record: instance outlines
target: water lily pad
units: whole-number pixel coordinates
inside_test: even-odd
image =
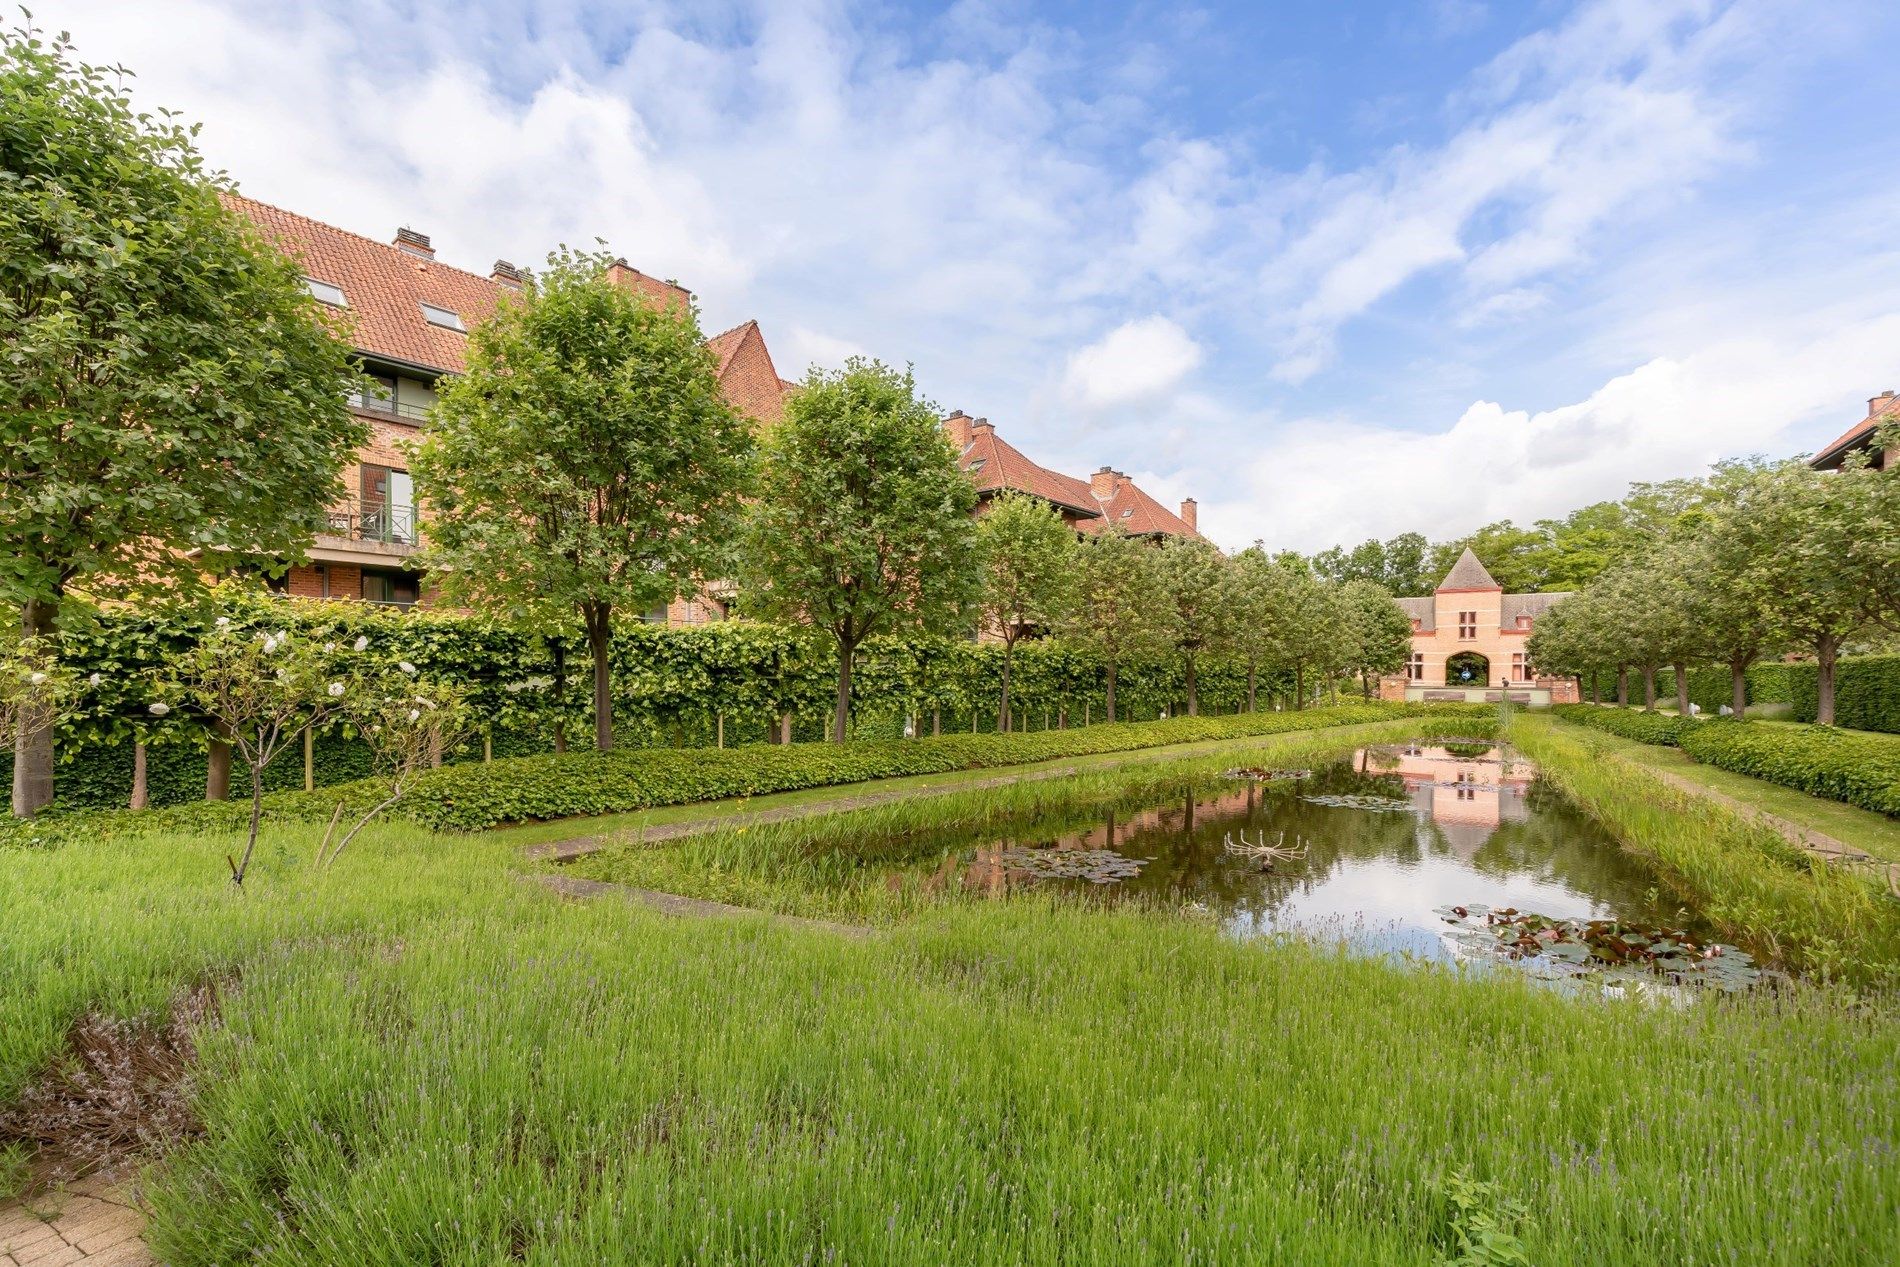
[[[1637,974],[1659,975],[1675,983],[1699,984],[1726,991],[1746,990],[1760,979],[1760,970],[1746,951],[1721,943],[1700,941],[1683,930],[1643,926],[1616,920],[1559,919],[1508,907],[1494,910],[1476,904],[1436,908],[1452,929],[1450,936],[1461,945],[1523,963],[1570,973],[1608,973],[1625,980]]]
[[[1032,879],[1077,879],[1096,884],[1109,884],[1135,878],[1150,859],[1135,859],[1107,849],[1086,850],[1011,848],[1001,852],[1000,861],[1009,871],[1025,873]]]
[[[1376,812],[1411,812],[1414,807],[1412,802],[1406,799],[1364,794],[1325,794],[1301,796],[1301,800],[1308,803],[1330,807],[1355,809]]]

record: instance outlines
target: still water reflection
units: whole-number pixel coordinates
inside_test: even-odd
[[[1369,747],[1298,779],[1236,779],[1229,788],[1130,813],[1106,814],[1090,828],[1055,837],[998,839],[959,852],[940,875],[941,881],[999,894],[1031,883],[1100,893],[1110,900],[1136,898],[1174,906],[1201,904],[1239,937],[1295,930],[1345,938],[1363,949],[1459,958],[1435,907],[1480,904],[1534,911],[1554,917],[1696,924],[1656,895],[1652,874],[1556,792],[1539,781],[1531,764],[1490,744],[1437,743]],[[1043,851],[1100,851],[1141,863],[1138,874],[1112,879],[1049,878]],[[1266,844],[1304,855],[1263,861],[1229,846]]]

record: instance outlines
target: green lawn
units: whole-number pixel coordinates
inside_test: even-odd
[[[145,838],[0,858],[21,918],[0,925],[0,1041],[10,1082],[46,1059],[75,1008],[149,1009],[186,981],[224,981],[222,1028],[204,1038],[199,1103],[207,1132],[149,1177],[154,1249],[175,1267],[218,1262],[1185,1262],[1434,1263],[1452,1242],[1451,1176],[1484,1183],[1480,1205],[1528,1209],[1520,1231],[1532,1262],[1851,1263],[1900,1255],[1900,1028],[1816,990],[1675,1008],[1575,1000],[1513,980],[1400,969],[1299,944],[1247,946],[1183,919],[1027,904],[945,904],[862,941],[755,920],[671,921],[620,902],[564,904],[508,876],[503,845],[387,830],[321,876],[308,871],[309,840],[289,831],[248,897],[228,891],[221,839]]]
[[[1805,985],[1679,1007],[1567,996],[1496,972],[1475,977],[1354,958],[1299,941],[1241,944],[1191,917],[1034,901],[917,902],[867,940],[760,919],[672,920],[620,901],[564,902],[524,879],[520,832],[457,838],[390,823],[371,830],[327,873],[310,867],[320,824],[272,824],[245,894],[225,880],[229,836],[155,834],[0,853],[0,1104],[60,1054],[70,1022],[83,1011],[156,1012],[184,985],[216,982],[221,1019],[201,1037],[196,1099],[205,1132],[147,1175],[153,1250],[174,1267],[216,1263],[1160,1262],[1439,1263],[1484,1213],[1505,1215],[1531,1263],[1847,1263],[1900,1259],[1900,1024],[1879,997]],[[914,818],[1012,810],[1075,790],[1044,783],[961,796],[910,801]],[[1642,797],[1639,843],[1666,828],[1689,854],[1731,847],[1665,798]],[[1103,788],[1217,766],[1232,753],[1198,745],[1163,766],[1083,773],[1074,785]],[[1710,883],[1800,885],[1804,876],[1767,853],[1738,855]],[[1364,739],[1335,731],[1250,742],[1280,758]],[[1531,719],[1548,749],[1570,729]],[[790,866],[787,885],[822,878]]]
[[[1696,762],[1679,749],[1638,743],[1602,732],[1592,732],[1601,735],[1605,748],[1628,760],[1686,778],[1755,808],[1850,844],[1878,858],[1900,861],[1900,824],[1886,816]]]

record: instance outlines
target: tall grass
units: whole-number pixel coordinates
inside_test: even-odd
[[[1723,806],[1670,785],[1639,764],[1623,758],[1592,732],[1545,718],[1521,717],[1512,723],[1507,739],[1538,764],[1542,774],[1588,811],[1627,848],[1648,859],[1671,889],[1733,938],[1761,949],[1798,968],[1860,984],[1900,985],[1900,908],[1874,876],[1834,867]]]
[[[1523,1235],[1538,1263],[1890,1261],[1900,1250],[1893,1202],[1900,1189],[1894,1031],[1807,997],[1672,1009],[1574,1001],[1512,982],[1399,971],[1297,945],[1246,948],[1186,922],[1048,908],[944,909],[865,942],[747,922],[668,923],[619,903],[440,920],[392,956],[326,946],[258,965],[207,1051],[206,1138],[156,1180],[155,1248],[170,1262],[737,1262],[1046,1263],[1259,1262],[1427,1264],[1451,1241],[1445,1181],[1463,1172],[1536,1211]]]

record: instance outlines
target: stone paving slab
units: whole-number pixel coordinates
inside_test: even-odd
[[[64,1267],[68,1264],[84,1264],[88,1267],[160,1267],[142,1239],[145,1217],[127,1186],[104,1176],[94,1176],[41,1199],[0,1203],[0,1267]]]

